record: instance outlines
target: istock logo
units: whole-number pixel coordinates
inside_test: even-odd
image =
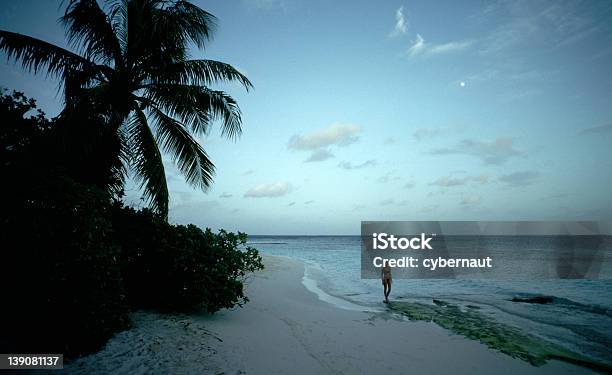
[[[399,249],[404,250],[408,249],[419,250],[426,250],[424,249],[433,250],[429,243],[433,237],[427,237],[424,232],[419,236],[409,238],[403,237],[396,237],[393,235],[389,235],[386,233],[372,233],[373,241],[373,250],[384,250],[388,249],[397,250]]]

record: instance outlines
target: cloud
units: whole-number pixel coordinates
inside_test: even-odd
[[[420,34],[417,34],[416,39],[413,43],[411,47],[407,51],[410,56],[415,56],[420,54],[424,51],[425,47],[425,42],[423,38],[422,38]]]
[[[426,53],[433,55],[438,54],[447,53],[464,50],[471,46],[472,41],[466,40],[464,41],[458,41],[435,45],[430,46]]]
[[[252,188],[247,191],[244,195],[244,197],[258,198],[265,197],[280,197],[285,195],[290,192],[291,188],[289,184],[285,182],[278,182],[276,183],[266,184],[262,184]]]
[[[410,57],[423,56],[427,56],[443,54],[461,51],[470,47],[474,42],[470,40],[447,42],[449,43],[438,44],[426,43],[424,38],[418,33],[415,40],[408,50],[407,52]]]
[[[314,200],[309,200],[304,202],[305,205],[309,205],[315,202]]]
[[[294,202],[290,202],[287,206],[289,206],[290,207],[295,205],[296,204],[295,200]]]
[[[406,33],[407,29],[407,25],[408,23],[405,18],[403,11],[403,6],[401,6],[396,10],[395,17],[396,20],[395,25],[393,30],[389,35],[389,37],[394,37],[398,36],[403,35]]]
[[[600,134],[609,133],[607,132],[612,132],[612,123],[607,124],[599,126],[590,127],[582,130],[580,132],[581,135]]]
[[[223,198],[228,198],[232,197],[232,194],[230,194],[225,192],[223,193],[218,197]]]
[[[249,175],[254,173],[254,170],[250,169],[245,171],[242,173],[242,177],[243,176]]]
[[[394,171],[392,172],[390,172],[378,178],[377,181],[380,183],[388,183],[392,181],[396,181],[400,180],[400,177],[395,175]]]
[[[396,141],[393,137],[390,137],[386,138],[383,142],[384,145],[390,145],[395,143]]]
[[[482,199],[481,198],[480,196],[465,196],[467,197],[463,197],[460,203],[461,205],[466,206],[471,206],[480,204]]]
[[[409,189],[411,189],[415,187],[415,183],[413,182],[407,182],[404,186],[404,188]]]
[[[392,205],[396,202],[392,199],[386,199],[380,202],[381,207],[382,206],[385,206]]]
[[[376,161],[375,159],[371,159],[362,163],[354,165],[350,162],[345,161],[338,164],[339,167],[347,170],[360,169],[376,165]]]
[[[489,177],[486,175],[481,175],[479,176],[469,176],[461,177],[443,176],[432,182],[428,185],[444,187],[462,186],[468,183],[473,182],[483,184],[489,182]]]
[[[585,40],[587,38],[596,38],[595,33],[603,34],[606,29],[606,17],[593,17],[587,14],[583,3],[575,1],[552,2],[546,1],[515,1],[509,2],[499,1],[491,3],[486,12],[481,13],[480,18],[486,23],[490,23],[491,32],[483,39],[481,54],[497,54],[514,49],[523,51],[531,46],[536,47],[547,45],[549,51]]]
[[[304,161],[305,162],[318,162],[327,160],[334,157],[334,156],[329,150],[325,149],[318,149],[313,151],[309,158]]]
[[[500,181],[508,185],[508,186],[517,187],[527,186],[535,183],[540,176],[540,173],[536,171],[522,171],[516,172],[510,174],[504,175],[499,178]]]
[[[450,155],[457,154],[470,155],[479,158],[486,164],[490,164],[499,165],[503,164],[512,157],[523,155],[523,153],[515,149],[514,146],[513,139],[504,137],[502,137],[490,142],[471,139],[466,139],[462,141],[454,147],[437,149],[430,152],[433,155]]]
[[[315,150],[333,145],[340,146],[345,146],[354,143],[359,139],[358,135],[361,131],[361,126],[350,124],[334,123],[323,129],[317,130],[305,135],[295,135],[291,137],[288,146],[289,149],[298,150]]]

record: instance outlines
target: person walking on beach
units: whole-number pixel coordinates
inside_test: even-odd
[[[391,291],[392,278],[391,273],[391,268],[388,264],[388,261],[385,261],[382,268],[381,269],[381,277],[384,290],[384,294],[385,298],[384,302],[387,303],[389,302],[388,297]]]

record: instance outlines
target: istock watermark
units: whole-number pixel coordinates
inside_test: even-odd
[[[382,266],[390,266],[394,278],[441,278],[533,280],[538,279],[612,279],[612,226],[610,222],[504,221],[483,222],[475,221],[432,222],[416,221],[363,221],[361,225],[361,277],[367,279],[380,278]]]

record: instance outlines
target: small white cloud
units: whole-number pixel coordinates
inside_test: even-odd
[[[464,50],[470,47],[474,43],[470,40],[456,41],[440,44],[426,43],[425,39],[419,34],[417,34],[415,39],[410,47],[407,52],[410,57],[414,57],[420,55],[427,56],[450,53],[459,51]]]
[[[480,204],[482,199],[481,198],[480,196],[465,196],[467,197],[463,197],[460,203],[461,205],[466,206],[472,206]]]
[[[396,20],[395,25],[393,30],[389,35],[389,37],[394,37],[402,35],[406,33],[407,29],[407,22],[404,15],[404,11],[403,6],[399,6],[401,7],[396,10],[395,17]]]
[[[220,197],[221,198],[228,198],[232,197],[232,194],[230,194],[225,192],[221,194]]]
[[[285,195],[290,192],[291,187],[288,183],[284,182],[278,182],[276,183],[266,184],[262,184],[252,188],[247,191],[244,195],[244,197],[258,198],[265,197],[280,197]]]
[[[404,188],[409,189],[411,189],[415,187],[415,183],[413,182],[407,182],[404,186]]]
[[[472,41],[460,41],[456,42],[451,42],[437,45],[433,45],[428,49],[427,53],[432,55],[437,54],[454,52],[463,50],[472,45]]]
[[[524,155],[523,153],[515,149],[512,138],[501,137],[490,142],[471,139],[465,139],[455,146],[448,148],[437,149],[430,152],[433,155],[444,155],[461,154],[474,156],[479,158],[486,164],[500,165],[505,163],[508,159],[512,157]]]
[[[243,176],[250,175],[254,173],[254,170],[250,169],[245,171],[242,173]]]
[[[349,170],[356,169],[360,169],[376,165],[376,160],[372,159],[371,159],[362,163],[354,165],[350,162],[342,162],[338,165],[340,168]]]
[[[357,125],[352,124],[334,123],[323,129],[314,131],[308,134],[292,136],[287,147],[296,150],[315,150],[333,145],[340,146],[345,146],[353,143],[358,140],[358,135],[361,131],[361,127]]]
[[[378,178],[377,181],[380,183],[388,183],[392,181],[396,181],[400,180],[400,177],[396,175],[395,174],[394,172],[390,172]]]
[[[380,202],[381,207],[382,206],[387,206],[392,205],[396,202],[392,199],[386,199]]]
[[[467,176],[463,177],[443,176],[432,182],[428,185],[446,187],[460,186],[465,185],[471,182],[482,184],[485,184],[489,182],[489,177],[486,175],[481,175],[477,176]]]
[[[415,56],[420,54],[424,51],[425,47],[425,41],[421,36],[420,34],[417,34],[416,39],[408,50],[408,54],[411,56]]]

